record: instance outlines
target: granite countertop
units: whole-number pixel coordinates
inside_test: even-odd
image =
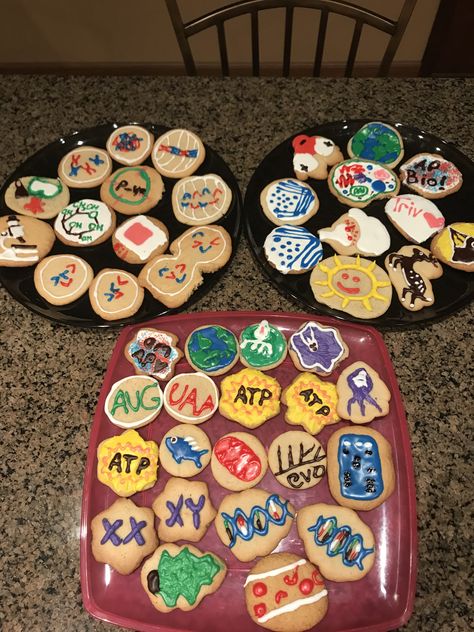
[[[56,325],[26,310],[1,289],[0,327],[3,413],[1,417],[0,628],[8,632],[27,630],[109,630],[118,629],[93,619],[82,606],[79,572],[80,509],[83,477],[90,427],[103,375],[118,334],[117,330],[78,330]],[[0,119],[0,180],[4,179],[20,162],[59,135],[112,120],[136,119],[196,130],[232,167],[243,191],[261,158],[274,146],[298,130],[331,120],[365,117],[406,122],[455,142],[469,157],[474,158],[473,80],[329,79],[215,79],[128,77],[73,78],[30,76],[0,76],[2,115]],[[413,616],[404,630],[449,632],[472,629],[473,620],[469,605],[472,539],[469,505],[472,500],[472,415],[473,410],[472,337],[474,304],[441,322],[408,331],[384,332],[406,406],[416,474],[419,548],[417,590]],[[189,311],[240,309],[298,311],[298,306],[285,299],[265,280],[252,260],[247,244],[243,239],[229,270],[212,291]]]

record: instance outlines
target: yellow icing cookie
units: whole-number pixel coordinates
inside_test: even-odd
[[[219,404],[219,411],[224,417],[237,422],[248,428],[256,428],[272,417],[276,416],[280,410],[280,401],[281,387],[276,379],[258,370],[246,368],[237,373],[226,376],[221,383],[221,398]]]
[[[158,459],[158,445],[153,441],[144,441],[138,432],[132,429],[126,431],[120,435],[112,437],[101,442],[97,449],[98,464],[97,469],[97,476],[100,482],[108,486],[118,495],[122,497],[128,497],[138,492],[148,489],[154,485],[157,479]]]
[[[281,401],[288,407],[285,417],[286,422],[293,425],[302,425],[311,435],[316,435],[327,425],[336,423],[341,420],[336,411],[338,398],[335,385],[321,380],[313,374],[305,372],[299,374],[293,382],[283,391]]]

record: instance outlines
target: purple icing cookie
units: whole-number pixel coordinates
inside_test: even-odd
[[[289,352],[295,365],[298,370],[310,371],[322,375],[329,375],[342,360],[348,356],[348,348],[344,342],[339,332],[336,328],[324,326],[313,321],[309,321],[290,337],[289,344]]]

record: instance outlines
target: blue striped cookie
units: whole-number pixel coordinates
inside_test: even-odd
[[[288,178],[273,181],[266,186],[261,193],[260,200],[263,211],[269,220],[273,223],[279,226],[288,225],[299,225],[303,224],[319,210],[319,201],[316,193],[310,186],[295,179]]]

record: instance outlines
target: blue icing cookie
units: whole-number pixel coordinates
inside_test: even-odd
[[[339,440],[338,455],[340,490],[341,495],[347,499],[364,501],[377,499],[383,493],[384,487],[381,464],[377,442],[369,435],[348,433],[342,435]]]
[[[262,192],[260,198],[262,207],[264,212],[271,221],[278,225],[288,224],[295,225],[304,224],[310,217],[316,213],[319,207],[319,201],[316,194],[309,186],[294,179],[282,179],[269,183]]]
[[[264,247],[265,256],[271,265],[284,274],[291,273],[301,273],[311,270],[323,257],[323,249],[319,238],[303,227],[299,226],[291,226],[286,225],[277,227],[271,231],[265,240]]]

